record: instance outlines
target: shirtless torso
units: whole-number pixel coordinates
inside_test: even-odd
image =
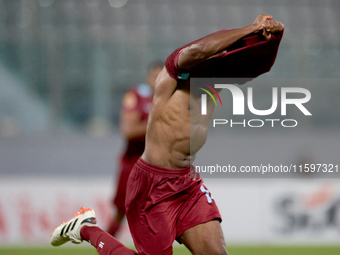
[[[180,81],[180,82],[169,76],[165,67],[158,77],[152,109],[150,115],[148,126],[146,147],[142,158],[146,161],[154,165],[169,168],[185,168],[193,162],[196,154],[204,144],[206,140],[209,126],[214,107],[212,100],[207,102],[209,103],[207,115],[201,116],[200,111],[200,98],[190,93],[190,87],[189,80]]]

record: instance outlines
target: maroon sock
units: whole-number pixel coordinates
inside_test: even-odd
[[[121,243],[116,239],[106,232],[98,227],[95,227],[83,226],[80,232],[82,239],[90,242],[92,246],[94,246],[97,250],[100,255],[133,255],[138,254],[138,253],[128,248]]]

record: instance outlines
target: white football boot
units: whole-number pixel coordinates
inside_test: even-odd
[[[62,222],[60,226],[56,227],[51,237],[51,244],[54,246],[59,246],[69,241],[73,243],[78,244],[82,243],[83,241],[80,234],[80,231],[83,226],[97,226],[96,221],[95,213],[91,208],[86,209],[82,207],[79,212],[76,212],[74,217],[70,220],[66,222]]]

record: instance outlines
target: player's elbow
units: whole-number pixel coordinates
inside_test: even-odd
[[[196,47],[193,48],[191,54],[194,59],[198,61],[203,61],[207,59],[213,55],[213,53],[208,45],[198,43],[200,44],[196,44]]]
[[[181,54],[178,63],[178,67],[181,68],[185,69],[189,69],[197,65],[202,62],[210,56],[211,56],[211,54],[208,49],[208,48],[203,45],[203,44],[194,44],[184,50]]]

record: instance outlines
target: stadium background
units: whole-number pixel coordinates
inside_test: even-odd
[[[122,97],[129,87],[144,81],[147,64],[154,59],[163,60],[176,48],[188,42],[220,29],[241,27],[250,24],[258,14],[267,13],[284,23],[286,28],[275,65],[265,77],[285,79],[313,78],[312,101],[308,104],[314,116],[307,120],[300,115],[294,116],[302,125],[297,132],[289,133],[266,128],[254,136],[247,136],[238,129],[209,134],[209,140],[201,154],[201,161],[215,151],[223,152],[225,145],[222,135],[228,139],[228,160],[239,162],[251,156],[256,157],[266,152],[266,157],[287,163],[304,162],[339,164],[340,90],[338,79],[340,75],[339,63],[340,55],[339,41],[340,3],[335,0],[283,0],[279,1],[259,0],[204,1],[200,0],[164,0],[160,1],[140,0],[0,0],[0,210],[0,245],[4,247],[29,246],[48,246],[50,232],[60,220],[69,218],[76,209],[85,204],[96,209],[101,226],[105,227],[110,211],[109,200],[112,194],[117,158],[123,145],[118,128],[119,113]],[[304,245],[340,246],[340,183],[337,179],[327,180],[307,175],[284,179],[251,179],[243,180],[227,179],[208,179],[207,183],[224,216],[223,227],[228,245],[283,245],[287,247]],[[126,226],[121,237],[128,244],[132,244]],[[281,148],[280,154],[271,149],[273,139]],[[245,147],[253,148],[254,153],[243,155]],[[259,146],[268,150],[258,150]],[[332,86],[327,86],[330,79]]]

